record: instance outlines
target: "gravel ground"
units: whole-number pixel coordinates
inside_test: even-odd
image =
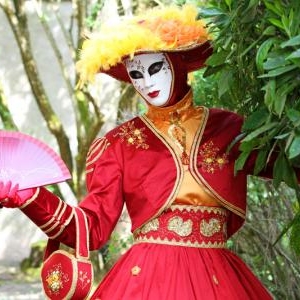
[[[42,289],[41,283],[38,279],[34,281],[29,281],[20,273],[19,268],[15,263],[0,261],[0,300],[44,300],[45,298]]]

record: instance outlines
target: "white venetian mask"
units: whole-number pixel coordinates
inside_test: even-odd
[[[172,87],[173,76],[171,68],[167,58],[163,53],[157,53],[153,54],[141,54],[137,55],[132,59],[125,59],[125,65],[130,78],[132,83],[135,88],[146,101],[152,105],[157,106],[165,106],[168,102],[171,95]]]

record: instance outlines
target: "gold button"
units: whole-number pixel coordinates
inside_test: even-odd
[[[136,276],[140,273],[141,269],[139,266],[134,266],[131,270],[132,275],[135,276]]]
[[[218,285],[219,283],[218,279],[217,279],[216,275],[213,275],[212,277],[215,284]]]

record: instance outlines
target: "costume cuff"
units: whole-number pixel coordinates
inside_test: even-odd
[[[28,217],[43,231],[49,236],[47,237],[54,239],[60,236],[60,235],[64,230],[66,226],[70,223],[74,215],[74,211],[72,207],[50,192],[44,188],[38,188],[35,194],[23,204],[20,208],[23,213]]]
[[[38,187],[33,195],[33,196],[26,200],[19,208],[22,209],[24,208],[32,202],[37,198],[40,191],[40,188]]]

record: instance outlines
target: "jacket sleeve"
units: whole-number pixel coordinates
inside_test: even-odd
[[[91,147],[87,159],[87,196],[78,204],[86,214],[88,220],[90,237],[90,250],[98,249],[107,242],[122,212],[123,207],[122,184],[122,169],[116,158],[115,153],[107,139],[104,137],[95,141]],[[23,204],[20,208],[28,217],[52,239],[56,239],[69,246],[74,247],[76,239],[74,213],[72,207],[44,188],[39,188],[34,196]]]

